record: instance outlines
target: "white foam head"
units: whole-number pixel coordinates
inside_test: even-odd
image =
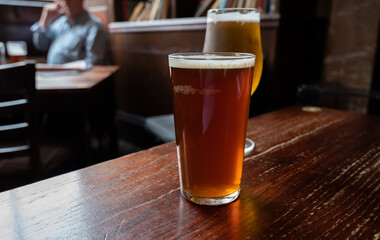
[[[7,51],[9,55],[18,56],[23,56],[27,55],[27,52],[26,43],[21,41],[10,41],[12,42],[7,42],[6,45]]]
[[[207,22],[218,22],[222,21],[227,22],[233,21],[238,22],[260,22],[260,12],[256,9],[245,9],[234,8],[230,9],[211,9],[208,11],[207,18]]]
[[[226,53],[222,54],[212,53],[189,53],[191,54],[186,53],[182,54],[173,54],[169,55],[169,67],[192,69],[237,69],[244,68],[253,67],[255,63],[255,55],[251,54],[241,53]]]

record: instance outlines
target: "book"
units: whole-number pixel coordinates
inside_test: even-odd
[[[153,20],[157,19],[158,12],[160,7],[161,0],[153,0],[152,5],[152,7],[149,15],[148,20]]]
[[[141,13],[141,12],[144,8],[144,1],[139,1],[138,3],[133,10],[130,18],[129,21],[136,21],[138,17]]]
[[[251,8],[251,2],[254,0],[245,0],[244,8]]]
[[[227,2],[225,6],[227,8],[231,8],[233,3],[233,0],[227,0]]]
[[[138,1],[136,1],[122,0],[121,4],[121,8],[122,16],[123,21],[127,21],[131,18],[133,11],[137,5],[138,3]]]
[[[169,1],[171,0],[162,0],[164,1],[163,3],[163,7],[161,17],[161,19],[165,19],[168,18],[169,6]]]
[[[263,12],[264,8],[263,10],[264,4],[264,0],[258,0],[257,3],[256,8],[257,8],[261,11],[259,12]]]
[[[137,21],[144,21],[148,19],[151,9],[151,2],[147,1],[146,1],[144,5],[144,9],[141,12],[137,19]]]
[[[238,0],[233,0],[232,6],[230,7],[234,8],[237,8],[238,2]]]
[[[238,8],[243,8],[244,6],[244,2],[245,4],[244,0],[238,0],[237,7]]]
[[[212,5],[210,9],[217,9],[219,7],[221,0],[216,0],[213,5]]]
[[[177,14],[177,9],[176,0],[170,0],[171,2],[171,16],[172,18],[176,18]]]
[[[218,8],[226,8],[226,7],[228,0],[221,0],[220,4]]]
[[[194,16],[195,17],[205,16],[207,15],[207,11],[212,5],[215,1],[216,0],[203,0],[199,5],[197,10]]]
[[[162,17],[163,6],[164,0],[160,0],[160,5],[159,6],[157,15],[155,19],[161,19]]]
[[[250,0],[249,2],[249,6],[248,4],[247,8],[256,8],[257,6],[256,7],[257,1],[258,0]]]

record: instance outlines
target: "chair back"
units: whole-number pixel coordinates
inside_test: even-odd
[[[34,175],[38,175],[40,167],[39,140],[38,139],[38,126],[37,103],[35,83],[35,63],[30,61],[15,63],[10,64],[0,65],[0,161],[6,159],[22,156],[28,156],[30,160],[30,169]]]

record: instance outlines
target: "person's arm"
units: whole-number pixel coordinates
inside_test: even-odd
[[[63,14],[58,5],[54,3],[50,4],[46,4],[43,9],[39,22],[36,22],[31,28],[32,33],[33,31],[33,42],[36,48],[43,51],[47,51],[48,50],[51,43],[53,37],[53,33],[49,28],[52,23],[59,18]]]
[[[46,29],[41,29],[39,25],[39,22],[36,22],[30,29],[33,33],[33,41],[35,48],[41,51],[48,51],[49,48],[52,41],[53,36],[52,32]]]
[[[89,29],[85,44],[86,52],[86,57],[85,59],[88,66],[97,65],[104,65],[109,63],[109,36],[107,31],[102,28],[98,26],[94,25]]]
[[[63,15],[63,12],[59,5],[55,3],[50,3],[52,4],[46,4],[43,9],[40,17],[39,24],[40,28],[42,29],[46,29],[56,20]]]

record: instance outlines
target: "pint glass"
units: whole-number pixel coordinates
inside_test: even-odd
[[[263,59],[260,28],[260,13],[257,9],[243,8],[233,8],[229,9],[212,9],[208,11],[207,18],[207,24],[206,33],[203,52],[234,52],[251,53],[256,55],[254,74],[251,95],[255,91],[260,81],[263,67]]]
[[[174,112],[177,152],[181,190],[183,196],[193,202],[206,205],[217,205],[229,203],[239,196],[244,154],[244,149],[252,83],[253,70],[255,62],[255,56],[247,53],[215,53],[211,54],[199,53],[186,53],[169,55],[169,63],[174,106]]]
[[[212,9],[208,11],[207,18],[207,24],[206,33],[203,52],[236,52],[251,53],[256,55],[255,67],[251,92],[251,96],[256,89],[260,81],[263,67],[263,58],[261,42],[260,23],[260,13],[257,9],[249,8],[228,8],[224,9]],[[253,141],[248,138],[246,142],[245,154],[247,155],[251,153],[255,145]]]
[[[26,60],[27,52],[27,47],[26,42],[22,41],[8,41],[6,44],[7,52],[10,58],[10,61],[13,63],[17,62],[24,61]]]

